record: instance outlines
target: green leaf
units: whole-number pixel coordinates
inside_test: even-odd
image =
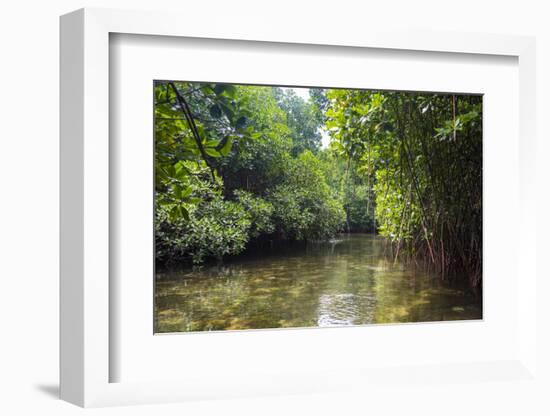
[[[211,147],[215,148],[218,147],[220,142],[217,140],[209,139],[211,140],[206,140],[206,142],[204,142],[204,146],[207,147]]]
[[[218,152],[215,148],[207,147],[204,150],[207,155],[213,157],[220,157],[220,152]]]
[[[178,187],[174,189],[174,194],[179,200],[186,198],[191,194],[193,189],[190,187],[186,187],[180,188],[182,187]]]
[[[169,213],[170,218],[172,221],[176,221],[178,219],[182,218],[186,221],[189,221],[189,213],[187,209],[182,205],[174,205],[176,206],[172,207]]]
[[[224,93],[231,98],[236,98],[236,96],[237,90],[235,86],[231,85],[226,85],[226,87]]]
[[[229,138],[227,138],[226,137],[225,142],[221,148],[217,149],[222,156],[226,156],[230,153],[232,146],[233,141]]]
[[[263,133],[261,132],[256,132],[251,134],[251,138],[256,140],[261,138],[263,137]]]
[[[187,209],[182,205],[180,205],[179,208],[179,212],[182,218],[186,220],[187,221],[189,221],[189,213]]]

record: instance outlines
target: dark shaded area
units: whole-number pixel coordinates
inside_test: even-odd
[[[35,385],[36,390],[40,391],[41,392],[45,395],[50,397],[54,399],[59,399],[60,392],[59,389],[59,385],[57,384],[38,384],[40,385]]]

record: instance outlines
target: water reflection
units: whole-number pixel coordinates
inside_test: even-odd
[[[481,300],[463,289],[445,284],[428,274],[389,260],[384,252],[387,247],[383,238],[364,234],[355,234],[327,242],[288,247],[257,256],[252,255],[234,260],[222,266],[207,267],[199,271],[189,270],[158,274],[156,285],[156,311],[155,318],[156,332],[172,332],[297,327],[356,325],[362,324],[477,319],[481,318]]]

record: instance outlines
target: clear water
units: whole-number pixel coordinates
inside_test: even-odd
[[[298,327],[318,327],[392,323],[482,319],[481,297],[463,288],[450,285],[422,270],[393,261],[387,254],[388,247],[385,238],[367,234],[341,235],[333,241],[293,246],[238,258],[219,266],[205,267],[201,270],[186,270],[157,274],[155,304],[155,318],[156,332],[176,332]]]

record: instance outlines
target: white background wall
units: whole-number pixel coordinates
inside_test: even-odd
[[[58,116],[58,16],[84,6],[188,11],[190,19],[206,19],[214,13],[247,15],[252,19],[269,19],[281,22],[281,31],[287,25],[323,25],[329,31],[348,25],[375,25],[426,26],[441,30],[537,35],[538,56],[539,212],[539,273],[543,272],[549,221],[543,215],[548,216],[550,181],[548,162],[550,158],[547,121],[550,114],[550,103],[545,97],[550,96],[550,14],[544,1],[416,0],[311,1],[283,0],[264,2],[197,0],[114,0],[110,1],[20,0],[3,3],[0,12],[0,179],[2,194],[0,206],[0,315],[0,413],[5,415],[34,414],[72,415],[83,411],[56,399],[58,379]],[[544,397],[541,391],[499,383],[482,387],[457,384],[453,394],[443,393],[438,385],[398,392],[396,387],[388,386],[387,393],[373,398],[367,390],[360,396],[343,393],[314,396],[267,398],[93,410],[97,415],[144,415],[154,413],[199,415],[246,414],[431,414],[461,415],[494,414],[549,414],[549,405],[540,406],[535,397]],[[541,363],[548,372],[549,331],[539,333],[543,341]],[[539,293],[550,293],[550,286],[545,282],[538,286]],[[540,303],[540,310],[548,324],[548,305]]]

